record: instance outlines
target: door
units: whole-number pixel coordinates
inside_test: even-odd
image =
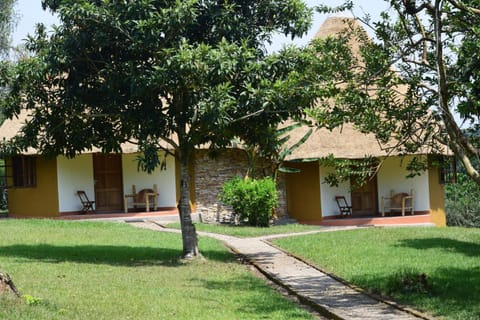
[[[378,211],[377,180],[375,176],[370,179],[363,185],[359,187],[354,188],[351,195],[352,209],[352,214],[361,215],[377,215]]]
[[[95,183],[95,207],[96,211],[121,211],[123,208],[123,192],[122,169],[121,154],[99,154],[93,154],[94,179]]]

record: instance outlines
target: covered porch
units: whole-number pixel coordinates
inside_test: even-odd
[[[325,226],[403,226],[426,225],[436,225],[432,222],[430,213],[416,213],[413,215],[407,215],[403,216],[400,214],[386,214],[384,218],[380,215],[376,215],[364,216],[365,215],[357,216],[353,215],[344,217],[338,216],[333,216],[325,217],[320,220],[298,221],[301,223]]]
[[[336,186],[332,186],[324,182],[327,175],[334,172],[333,168],[323,166],[318,162],[310,162],[292,163],[292,167],[298,168],[299,172],[288,175],[286,179],[288,212],[290,216],[301,223],[330,226],[385,225],[404,225],[433,224],[439,226],[445,226],[445,215],[444,192],[440,177],[438,168],[432,167],[414,177],[407,178],[408,170],[404,167],[408,160],[401,157],[390,157],[385,159],[382,166],[373,177],[368,180],[363,187],[352,189],[350,181],[345,181]],[[401,206],[391,201],[398,195],[403,195],[399,200],[407,199],[403,211]],[[338,204],[337,198],[343,198],[349,209],[344,211]],[[383,211],[385,216],[381,217]]]
[[[138,210],[135,212],[129,211],[131,212],[126,213],[120,210],[109,212],[90,212],[86,214],[78,213],[62,213],[58,219],[65,220],[78,220],[101,219],[106,219],[115,218],[113,219],[122,218],[144,218],[160,216],[178,216],[178,208],[158,208],[157,210],[148,212],[144,210]]]
[[[94,219],[115,220],[122,219],[120,220],[139,219],[144,219],[167,218],[171,216],[172,220],[178,219],[178,208],[173,207],[164,208],[160,208],[155,211],[141,211],[124,213],[123,211],[119,211],[106,213],[105,212],[99,213],[95,213],[91,212],[86,214],[74,213],[64,213],[60,215],[57,219],[64,220],[90,220]]]

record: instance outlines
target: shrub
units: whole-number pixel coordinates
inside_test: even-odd
[[[476,227],[480,227],[480,187],[464,174],[458,173],[458,182],[454,184],[450,184],[446,186],[446,217],[448,226]]]
[[[235,177],[225,183],[220,194],[220,200],[225,204],[233,206],[234,213],[241,221],[245,221],[252,226],[260,226],[264,227],[269,226],[270,219],[272,218],[274,208],[277,206],[278,198],[275,182],[271,178],[257,179],[243,179]]]

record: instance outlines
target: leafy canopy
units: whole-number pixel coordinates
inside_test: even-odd
[[[43,1],[44,7],[57,12],[62,23],[49,38],[43,26],[39,28],[36,35],[28,40],[28,48],[36,54],[35,58],[20,62],[9,80],[11,90],[5,107],[9,116],[19,113],[22,106],[31,109],[35,115],[24,131],[24,138],[18,145],[22,148],[29,144],[49,155],[62,154],[72,156],[95,145],[107,152],[119,152],[121,143],[130,140],[139,142],[141,150],[153,156],[160,140],[166,142],[169,148],[178,149],[180,143],[189,148],[212,141],[212,149],[227,145],[235,132],[248,126],[238,118],[256,115],[255,121],[249,121],[253,131],[287,118],[292,108],[298,113],[297,103],[292,103],[299,95],[289,96],[301,82],[299,74],[290,72],[301,66],[302,58],[297,56],[298,51],[291,49],[267,58],[263,47],[273,31],[289,33],[293,36],[301,35],[307,30],[310,22],[310,12],[301,1],[290,1],[248,1],[228,2],[206,1]],[[20,79],[14,79],[13,74],[21,74]],[[283,114],[276,112],[276,108],[284,110]],[[177,140],[171,138],[176,134]]]
[[[322,85],[323,70],[331,68],[325,61],[320,63],[312,48],[287,48],[268,56],[264,47],[271,39],[272,32],[280,32],[294,37],[304,34],[310,26],[311,10],[300,0],[261,1],[165,0],[43,0],[43,7],[58,14],[61,24],[49,35],[43,26],[39,26],[35,35],[29,38],[27,46],[35,55],[19,62],[12,71],[0,78],[9,90],[3,93],[2,105],[10,118],[26,111],[30,116],[19,135],[4,147],[4,151],[17,152],[33,147],[46,156],[64,155],[71,157],[98,147],[104,152],[120,152],[123,142],[136,143],[141,154],[140,167],[147,172],[162,163],[157,150],[162,149],[174,155],[180,163],[180,198],[179,205],[184,241],[184,255],[196,255],[196,238],[190,215],[188,166],[196,146],[206,146],[214,153],[227,146],[234,137],[254,146],[273,145],[271,131],[284,119],[303,116],[303,108],[313,105]]]
[[[319,125],[339,126],[346,122],[352,123],[362,131],[374,133],[379,143],[386,151],[400,154],[425,153],[445,153],[445,145],[451,149],[465,167],[467,173],[476,183],[480,184],[478,161],[480,152],[476,145],[479,126],[479,66],[478,53],[480,13],[480,2],[451,0],[439,1],[419,1],[404,0],[400,1],[387,1],[391,8],[381,13],[380,21],[372,21],[369,16],[359,18],[374,34],[373,40],[352,23],[338,41],[357,43],[357,49],[349,51],[348,56],[339,58],[346,62],[342,74],[343,79],[334,100],[335,108],[315,110],[310,113],[316,118]],[[324,13],[351,8],[354,3],[347,1],[339,8],[319,7]],[[426,164],[416,159],[411,165],[413,171],[426,168]]]

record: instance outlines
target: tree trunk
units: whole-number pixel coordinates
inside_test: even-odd
[[[462,163],[468,176],[478,185],[480,185],[480,173],[475,167],[471,159],[478,159],[478,151],[465,136],[455,121],[453,116],[449,108],[449,96],[447,76],[447,69],[445,65],[442,36],[442,13],[440,9],[441,1],[437,0],[434,7],[435,35],[436,45],[435,49],[436,53],[436,63],[438,75],[438,93],[439,105],[446,130],[450,140],[449,145],[452,150]]]
[[[182,257],[186,259],[192,258],[199,255],[198,242],[195,227],[192,222],[190,202],[190,188],[189,165],[190,160],[189,153],[182,153],[179,154],[180,160],[180,198],[178,206],[181,224],[183,247],[183,253]]]
[[[15,294],[18,298],[20,295],[19,293],[13,282],[8,274],[0,272],[0,294],[2,294],[6,292],[9,292]]]

